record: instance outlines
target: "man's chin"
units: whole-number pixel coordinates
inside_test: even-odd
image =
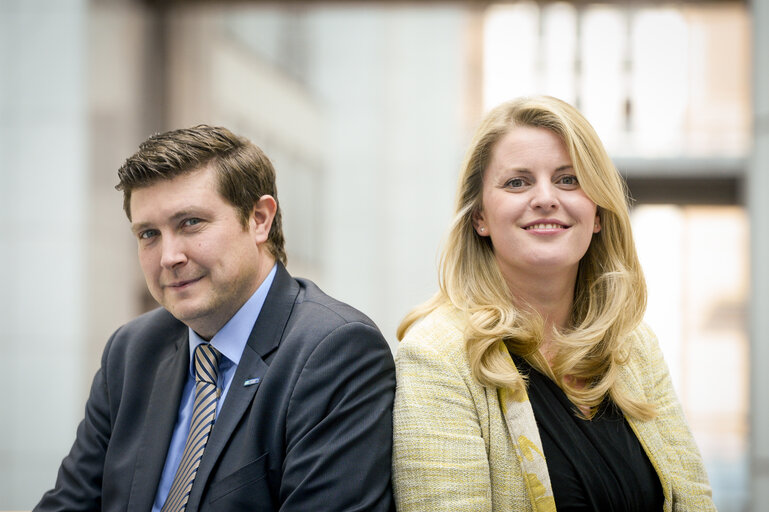
[[[208,309],[203,306],[204,305],[190,303],[189,301],[185,301],[185,303],[175,303],[164,305],[165,308],[176,318],[180,321],[188,325],[206,316]]]

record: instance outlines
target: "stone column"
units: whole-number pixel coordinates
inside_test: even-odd
[[[769,33],[766,29],[769,24],[769,0],[753,0],[752,7],[754,135],[753,149],[748,172],[747,194],[751,228],[751,251],[752,271],[750,319],[749,329],[751,342],[750,413],[750,476],[751,510],[757,512],[765,510],[769,499],[769,396],[769,372],[766,368],[769,364],[769,227],[769,142]]]
[[[87,208],[86,28],[87,0],[4,0],[0,5],[0,326],[0,384],[7,397],[0,425],[0,509],[30,509],[45,489],[54,484],[56,470],[74,435],[85,397],[81,369],[84,344],[85,298],[82,285],[86,269],[84,262],[85,219]]]

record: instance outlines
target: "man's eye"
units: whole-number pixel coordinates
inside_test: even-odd
[[[184,226],[193,226],[199,224],[202,220],[198,218],[189,218],[191,219],[186,219],[183,223]]]
[[[155,230],[146,230],[144,231],[143,231],[138,234],[138,238],[142,240],[147,240],[157,236],[157,231]]]

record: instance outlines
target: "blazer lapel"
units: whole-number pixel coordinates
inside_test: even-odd
[[[250,335],[229,389],[225,402],[216,420],[198,470],[188,503],[188,510],[196,510],[200,508],[200,501],[212,470],[225,448],[235,429],[253,401],[261,380],[269,368],[269,357],[279,344],[299,292],[299,285],[288,273],[280,262],[272,285]]]
[[[511,444],[522,471],[532,509],[537,512],[547,512],[555,510],[554,496],[538,428],[527,392],[521,389],[517,390],[499,389],[497,393],[502,412],[504,416]],[[515,364],[511,358],[511,363]]]
[[[187,341],[187,328],[175,340],[175,350],[157,366],[146,417],[142,430],[136,458],[136,463],[127,510],[147,511],[151,509],[154,500],[178,413],[182,393],[189,369],[189,349]]]
[[[526,392],[519,390],[515,392],[505,389],[499,389],[498,395],[514,451],[521,466],[532,507],[536,512],[555,511],[554,497],[540,437],[530,402]]]
[[[661,469],[666,466],[665,462],[666,452],[664,448],[659,442],[659,432],[655,422],[637,420],[625,414],[626,420],[635,434],[647,456],[658,474],[663,490],[666,505],[672,501],[672,485],[669,478]],[[648,401],[643,384],[639,379],[635,369],[628,365],[624,365],[620,369],[618,377],[618,384],[622,386],[622,390],[631,398],[638,401]]]

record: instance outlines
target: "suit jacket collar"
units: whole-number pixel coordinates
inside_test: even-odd
[[[188,510],[199,510],[203,491],[206,486],[212,470],[236,427],[252,402],[261,381],[268,369],[271,354],[277,349],[300,290],[298,283],[293,279],[282,264],[278,262],[275,278],[250,335],[226,398],[209,438],[188,502]]]
[[[244,354],[251,349],[262,359],[266,359],[278,346],[300,290],[299,284],[291,276],[282,264],[278,261],[276,272],[272,286],[269,292],[249,338]]]

